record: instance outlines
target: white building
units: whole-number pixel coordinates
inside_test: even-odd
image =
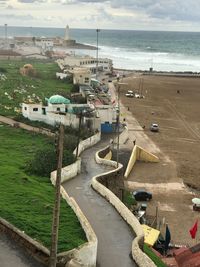
[[[92,73],[96,73],[97,61],[95,58],[88,56],[81,56],[72,55],[65,57],[62,63],[65,66],[69,66],[70,68],[77,67],[84,67],[88,68],[91,72]],[[112,72],[113,64],[112,65],[112,60],[107,58],[99,58],[98,61],[98,72]]]
[[[91,71],[89,69],[85,68],[77,68],[77,67],[75,68],[70,72],[73,73],[73,83],[76,84],[83,84],[90,85],[91,79]]]
[[[23,116],[33,121],[41,121],[50,125],[54,126],[57,124],[61,123],[66,126],[71,126],[75,128],[78,128],[80,117],[80,111],[83,117],[82,121],[85,126],[91,129],[96,130],[96,129],[100,130],[100,122],[99,118],[96,118],[96,114],[94,111],[93,107],[87,104],[71,104],[68,100],[61,96],[56,95],[49,98],[48,102],[48,106],[43,106],[42,103],[33,104],[31,103],[22,103],[22,112]]]
[[[54,43],[53,39],[44,37],[40,37],[42,38],[36,38],[35,41],[35,45],[42,48],[44,50],[52,50],[54,45]]]

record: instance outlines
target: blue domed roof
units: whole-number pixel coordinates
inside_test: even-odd
[[[48,103],[55,104],[70,104],[70,100],[62,96],[58,95],[54,95],[52,96],[48,99]]]

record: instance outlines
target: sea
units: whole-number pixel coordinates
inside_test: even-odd
[[[97,35],[98,33],[98,56],[112,59],[114,67],[127,70],[148,70],[151,68],[156,71],[196,72],[200,72],[200,32],[179,32],[157,31],[116,30],[110,30],[100,29],[97,33],[96,29],[70,29],[70,38],[75,39],[78,43],[89,44],[97,47]],[[65,28],[50,28],[28,27],[21,27],[7,26],[7,35],[9,39],[14,36],[53,37],[64,37]],[[96,57],[96,50],[76,50],[72,53],[90,55]],[[0,37],[5,37],[5,30],[4,26],[0,26]]]

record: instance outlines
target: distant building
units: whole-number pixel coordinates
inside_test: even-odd
[[[63,69],[66,65],[68,68],[81,67],[87,68],[92,72],[90,73],[95,74],[97,65],[96,62],[97,62],[96,58],[94,58],[90,56],[83,56],[69,55],[64,58],[64,60],[59,60],[57,61],[60,67],[61,66],[61,64]],[[98,61],[98,72],[105,72],[109,73],[112,72],[113,68],[113,64],[111,59],[105,58],[99,58]]]
[[[73,73],[73,83],[76,84],[85,84],[90,85],[91,79],[91,73],[89,69],[85,68],[75,68],[70,72]]]
[[[44,50],[52,50],[54,45],[54,41],[53,38],[39,37],[41,38],[35,38],[34,42],[36,46],[40,47]]]

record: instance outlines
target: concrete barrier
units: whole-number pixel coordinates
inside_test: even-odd
[[[102,153],[102,150],[100,151],[96,153],[96,159],[97,163],[103,164],[114,167],[115,169],[93,177],[92,182],[92,187],[99,193],[109,201],[116,209],[122,217],[129,225],[132,229],[136,235],[136,238],[133,240],[132,245],[132,256],[135,261],[138,265],[140,267],[154,267],[156,266],[146,254],[142,252],[144,241],[144,233],[142,228],[138,220],[137,219],[127,207],[121,202],[119,198],[114,195],[111,191],[99,182],[99,180],[103,177],[110,175],[112,173],[117,172],[123,167],[120,163],[117,169],[117,163],[113,161],[107,160],[104,158],[100,158],[99,155],[100,152]],[[109,148],[107,147],[104,149],[106,150]]]
[[[73,210],[78,218],[80,223],[82,227],[85,232],[88,242],[82,245],[77,248],[58,254],[57,257],[58,266],[63,267],[67,266],[70,267],[76,266],[93,267],[97,266],[96,265],[97,249],[97,239],[95,234],[92,228],[87,219],[82,212],[74,199],[69,197],[63,187],[61,185],[61,193],[62,197],[66,200],[68,204]],[[0,231],[8,235],[20,245],[33,257],[38,261],[42,263],[47,266],[49,261],[50,251],[39,243],[2,218],[0,218]],[[79,157],[76,162],[70,165],[63,168],[61,174],[61,181],[63,182],[75,176],[80,172],[81,166],[81,160]],[[95,144],[99,141],[101,137],[100,133],[80,142],[80,147],[79,154],[86,149],[91,146]],[[55,186],[56,175],[56,171],[51,172],[51,181]]]
[[[75,198],[69,197],[69,196],[63,187],[61,185],[61,193],[62,197],[66,200],[68,204],[73,210],[79,220],[80,223],[82,227],[85,232],[88,242],[70,251],[63,252],[58,254],[58,262],[62,262],[62,264],[66,265],[66,263],[68,267],[76,266],[93,267],[97,266],[96,265],[97,249],[97,242],[98,244],[97,238],[90,224],[85,216],[74,199]],[[51,177],[52,184],[54,184],[55,186],[56,179],[55,177]]]
[[[133,148],[128,164],[124,175],[124,178],[127,179],[135,164],[137,160],[147,162],[159,162],[159,158],[151,153],[145,150],[139,146],[135,145]]]
[[[50,251],[45,247],[30,237],[25,233],[14,226],[7,221],[2,218],[0,218],[0,232],[3,232],[13,240],[17,242],[18,245],[23,246],[24,250],[32,257],[34,258],[39,262],[40,262],[45,265],[49,265],[48,264],[50,253]]]
[[[63,198],[67,201],[68,205],[72,208],[76,215],[82,227],[85,232],[88,242],[81,246],[70,251],[58,254],[58,260],[64,262],[69,267],[75,266],[94,267],[96,266],[97,249],[97,245],[98,241],[96,236],[90,224],[87,219],[84,215],[76,202],[72,197],[71,199],[61,185],[61,194]],[[63,168],[61,172],[61,182],[66,181],[76,176],[80,172],[81,168],[81,158],[78,158],[76,162]],[[80,142],[78,149],[78,156],[86,149],[92,146],[101,140],[101,133],[97,133],[89,138]],[[56,179],[56,175],[57,171],[53,171],[50,178],[53,185],[55,185]],[[76,148],[72,154],[76,155],[77,149]]]

